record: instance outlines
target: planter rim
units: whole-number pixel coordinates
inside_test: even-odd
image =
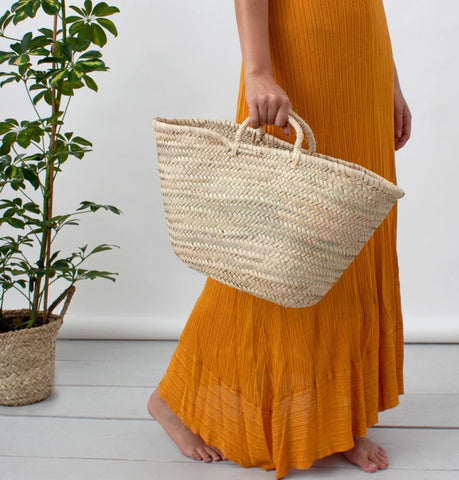
[[[72,285],[64,290],[54,302],[50,306],[47,313],[48,321],[47,323],[39,325],[0,333],[0,339],[5,340],[9,334],[11,336],[24,335],[28,332],[36,332],[45,331],[48,329],[56,327],[59,321],[58,327],[59,329],[64,320],[64,316],[67,310],[76,288]],[[11,309],[2,311],[4,316],[9,316],[16,315],[18,316],[27,314],[30,310],[27,308],[20,309]],[[64,298],[66,299],[60,314],[52,313],[52,311]],[[38,315],[43,314],[44,310],[39,310]]]

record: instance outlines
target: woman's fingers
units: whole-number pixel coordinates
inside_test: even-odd
[[[395,145],[395,149],[398,150],[405,145],[409,138],[411,133],[411,114],[407,106],[403,109],[402,118],[402,122],[403,122],[401,131],[402,133],[400,137],[396,137]]]
[[[395,150],[400,149],[407,141],[410,136],[411,130],[411,113],[401,91],[400,87],[396,84],[394,92],[394,126],[395,146]]]
[[[290,131],[290,125],[288,122],[288,115],[290,108],[291,110],[291,104],[289,100],[283,102],[277,112],[277,114],[274,123],[277,126],[282,127],[283,130],[286,135],[289,135]]]
[[[245,93],[246,99],[249,109],[249,123],[252,128],[258,128],[266,124],[280,126],[288,136],[290,130],[288,122],[288,112],[291,107],[291,103],[285,92],[276,82],[271,74],[265,74],[247,75],[245,78]]]
[[[269,107],[267,95],[262,93],[259,97],[257,104],[258,104],[259,120],[259,126],[263,126],[267,122],[268,108]]]
[[[395,129],[395,150],[398,150],[404,146],[408,140],[410,136],[411,132],[411,113],[405,100],[403,98],[401,108],[397,109],[394,120],[395,120],[394,131]]]
[[[259,117],[258,106],[256,102],[254,101],[247,101],[249,109],[249,123],[252,128],[258,128],[259,126]]]
[[[274,124],[278,113],[281,102],[281,100],[279,96],[272,94],[271,93],[268,97],[268,106],[266,123],[270,124],[270,125]]]

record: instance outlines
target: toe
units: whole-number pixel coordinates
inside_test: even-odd
[[[198,449],[198,450],[203,460],[208,463],[209,462],[213,461],[212,460],[211,456],[209,455],[205,449],[205,448]]]
[[[388,463],[387,459],[379,452],[378,451],[374,454],[383,465],[383,468],[387,467]]]
[[[385,463],[381,458],[380,460],[379,456],[377,452],[375,452],[368,456],[368,457],[370,461],[376,464],[378,469],[382,469],[385,468]]]
[[[227,459],[223,453],[217,448],[216,447],[212,447],[219,455],[222,458],[220,459],[226,460],[227,460]]]
[[[362,469],[369,472],[373,472],[377,470],[378,470],[378,465],[375,463],[371,461],[367,462],[362,465]]]
[[[219,453],[212,447],[207,447],[206,449],[207,451],[214,461],[220,461],[221,459]]]
[[[378,447],[378,451],[381,453],[384,458],[388,459],[388,457],[385,451],[382,447]]]

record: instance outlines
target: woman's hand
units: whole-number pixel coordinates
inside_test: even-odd
[[[266,123],[275,125],[281,127],[286,135],[289,135],[290,131],[288,120],[288,114],[292,105],[286,93],[275,81],[273,77],[270,73],[248,73],[244,75],[245,81],[245,95],[249,110],[249,123],[252,128],[258,128]]]
[[[394,124],[395,146],[395,150],[398,150],[404,146],[410,136],[411,130],[411,113],[405,100],[401,90],[396,69],[395,68],[394,83]]]

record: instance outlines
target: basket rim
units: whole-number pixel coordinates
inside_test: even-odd
[[[297,168],[301,166],[307,166],[307,162],[314,161],[317,166],[326,167],[335,172],[343,173],[347,176],[361,182],[366,185],[379,187],[389,194],[393,195],[398,199],[403,197],[406,193],[398,185],[362,165],[318,152],[308,153],[306,149],[300,147],[300,154]],[[217,139],[229,148],[233,148],[236,142],[222,134],[211,130],[205,125],[229,126],[237,130],[242,124],[230,120],[214,119],[196,117],[184,118],[170,118],[155,116],[152,121],[154,129],[158,131],[171,132],[184,132],[195,134],[200,137],[211,137]],[[286,141],[265,132],[262,138],[267,138],[270,143],[276,144],[283,149],[246,143],[239,143],[238,149],[250,153],[265,153],[269,152],[282,157],[290,158],[293,151],[294,145]],[[258,131],[247,124],[247,131]],[[325,166],[323,160],[329,161]]]
[[[44,330],[53,329],[57,326],[59,322],[63,323],[63,318],[60,314],[54,313],[49,313],[47,317],[51,320],[48,323],[28,328],[22,328],[18,330],[9,331],[5,332],[0,332],[0,342],[8,338],[13,336],[26,335],[32,333],[40,332],[40,330]],[[26,313],[29,312],[29,309],[25,308],[23,309],[17,309],[3,310],[4,314],[7,312],[22,312]],[[38,312],[42,313],[43,311]]]

